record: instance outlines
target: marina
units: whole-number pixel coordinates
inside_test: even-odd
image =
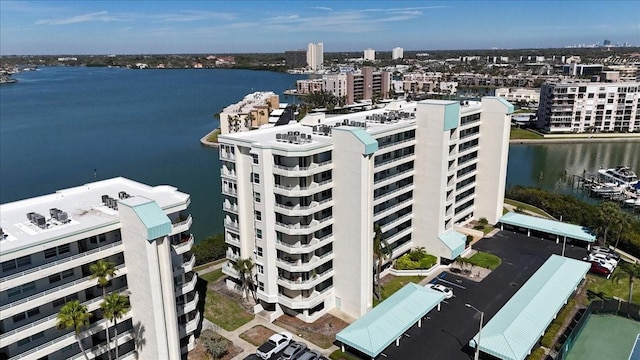
[[[624,166],[616,166],[618,167],[606,169],[600,169],[592,173],[585,172],[581,175],[573,175],[572,180],[572,187],[580,190],[588,195],[588,196],[618,202],[625,208],[629,209],[633,212],[640,212],[640,183],[635,172],[628,167]]]

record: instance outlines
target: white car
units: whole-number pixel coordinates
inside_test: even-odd
[[[440,284],[427,284],[425,287],[429,288],[436,291],[440,292],[444,294],[446,299],[449,299],[453,297],[453,289]]]
[[[600,260],[609,263],[614,267],[617,266],[618,262],[615,258],[599,253],[593,253],[588,256],[589,261],[598,260]]]
[[[263,344],[257,349],[256,354],[259,357],[265,360],[269,359],[275,354],[279,352],[288,346],[292,339],[292,334],[287,332],[281,332],[283,333],[273,335]]]

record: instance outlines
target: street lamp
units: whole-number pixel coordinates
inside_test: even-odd
[[[481,317],[480,318],[480,323],[478,335],[478,338],[475,345],[476,345],[474,357],[474,360],[478,360],[479,358],[479,347],[481,336],[481,330],[483,326],[483,324],[484,312],[478,309],[472,305],[466,302],[465,306],[474,310],[480,313]]]

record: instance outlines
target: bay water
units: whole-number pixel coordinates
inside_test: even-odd
[[[192,202],[189,209],[194,219],[192,229],[197,241],[223,230],[221,203],[218,150],[201,146],[198,139],[219,125],[212,115],[253,91],[272,91],[281,95],[280,102],[293,102],[294,98],[282,96],[283,90],[295,87],[295,81],[306,76],[260,71],[213,69],[157,70],[135,70],[112,68],[46,67],[39,70],[13,75],[19,82],[0,86],[0,204],[40,195],[98,180],[121,176],[151,185],[170,184],[191,195]],[[566,176],[623,164],[640,172],[640,142],[614,143],[600,143],[524,145],[514,144],[510,146],[507,184],[537,186],[554,191],[572,192]]]

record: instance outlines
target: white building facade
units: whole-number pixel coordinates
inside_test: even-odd
[[[539,103],[540,96],[540,92],[538,89],[522,88],[496,88],[495,91],[495,96],[501,97],[506,99],[507,101],[512,102],[536,104]]]
[[[424,101],[418,103],[390,102],[385,108],[327,118],[322,114],[311,114],[297,124],[219,137],[225,234],[229,264],[223,268],[230,286],[236,286],[238,275],[232,266],[238,259],[251,258],[256,263],[255,278],[259,303],[255,311],[265,311],[272,320],[284,312],[312,322],[334,307],[356,318],[371,310],[373,283],[373,224],[379,225],[396,258],[419,245],[445,262],[456,258],[465,248],[466,236],[460,226],[475,218],[486,217],[492,224],[501,216],[505,185],[511,105],[501,98],[487,97],[480,102]]]
[[[392,60],[403,59],[403,48],[399,47],[397,47],[392,49]]]
[[[323,69],[323,43],[311,43],[308,45],[307,56],[307,64],[310,69],[315,70],[319,70]]]
[[[0,301],[0,356],[10,359],[83,359],[72,329],[56,330],[58,311],[68,301],[77,300],[91,312],[90,325],[80,333],[82,343],[90,358],[107,358],[106,328],[111,328],[111,341],[114,337],[113,324],[104,319],[101,312],[102,290],[90,276],[89,266],[102,259],[115,263],[117,271],[106,287],[107,293],[118,292],[129,297],[131,309],[118,323],[117,329],[120,359],[178,359],[195,347],[194,333],[199,326],[200,314],[197,308],[199,298],[195,288],[197,277],[192,270],[195,260],[190,250],[194,241],[189,231],[192,221],[185,212],[190,202],[190,196],[169,186],[152,187],[122,178],[115,178],[57,191],[51,194],[0,205],[1,246]]]
[[[575,82],[573,83],[551,83],[543,84],[540,91],[540,101],[537,114],[538,118],[538,127],[553,133],[613,132],[635,132],[640,131],[640,114],[638,104],[640,96],[640,82],[606,82],[602,83],[592,82]]]
[[[364,61],[375,61],[375,50],[373,49],[369,48],[364,50],[363,57]]]

